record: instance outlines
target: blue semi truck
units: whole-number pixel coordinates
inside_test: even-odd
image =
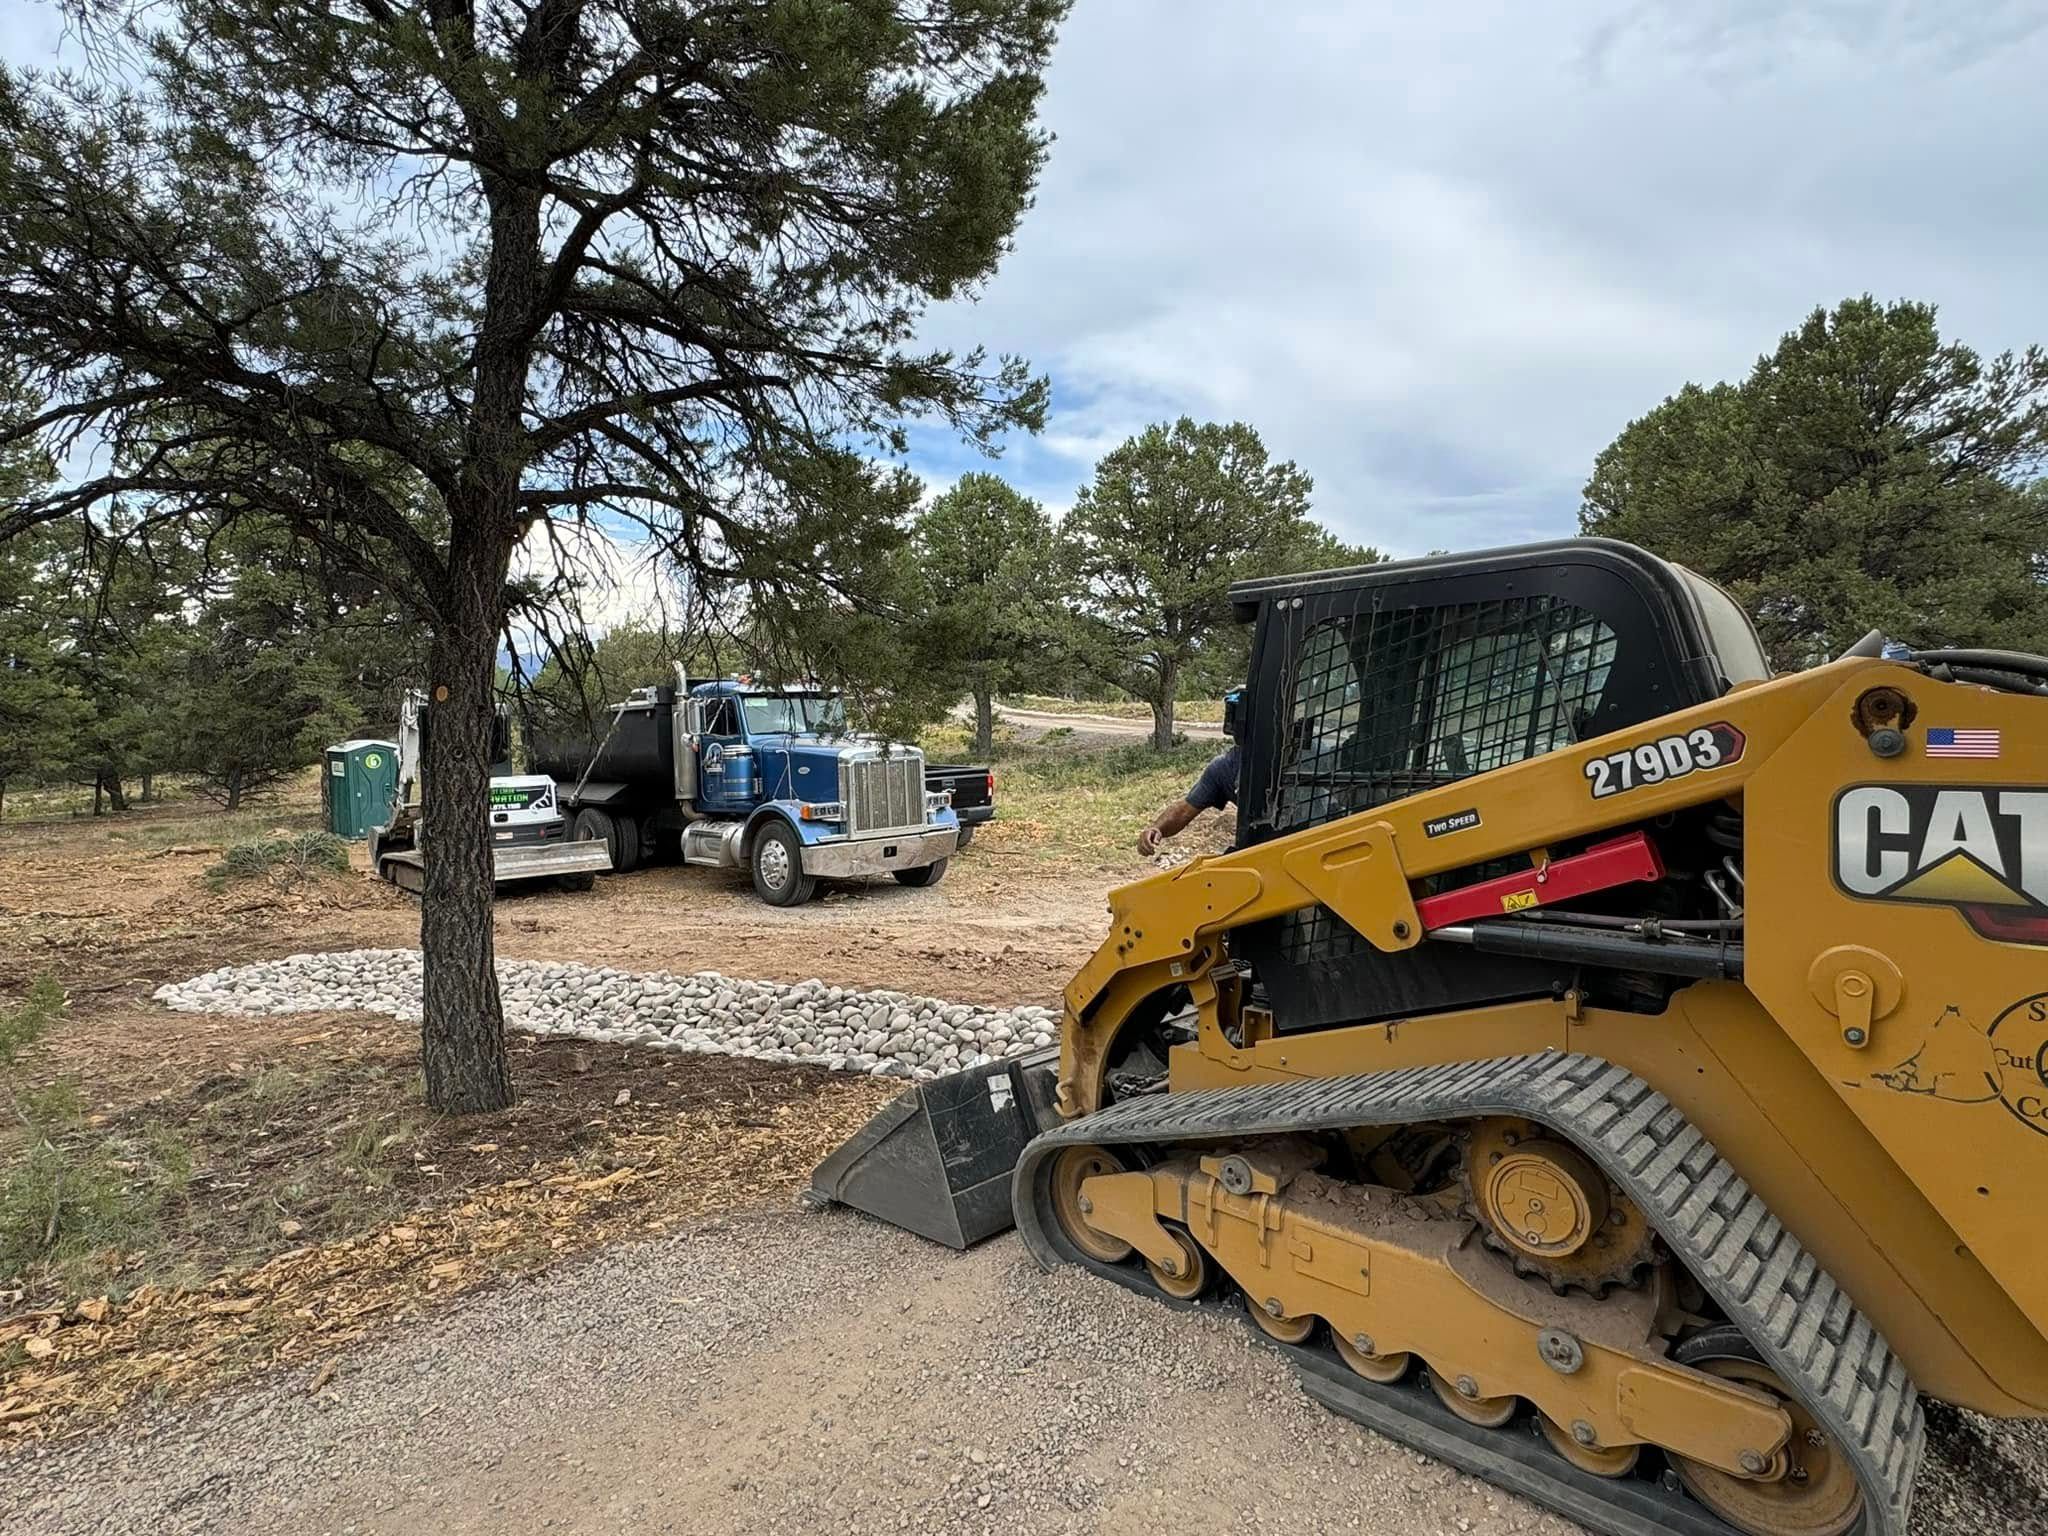
[[[745,677],[690,683],[679,667],[674,684],[641,688],[610,708],[605,734],[598,742],[540,741],[531,767],[556,779],[573,838],[605,841],[614,871],[627,871],[666,855],[694,865],[749,870],[759,898],[780,907],[809,900],[818,881],[888,874],[909,887],[936,884],[962,838],[950,791],[927,787],[924,754],[914,746],[848,732],[841,698],[824,688],[758,685]]]

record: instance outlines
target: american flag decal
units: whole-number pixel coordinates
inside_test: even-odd
[[[1999,729],[1966,729],[1929,727],[1925,737],[1925,753],[1930,758],[1996,759],[2001,753],[2001,733]]]

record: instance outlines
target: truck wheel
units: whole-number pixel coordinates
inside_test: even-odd
[[[964,825],[959,828],[956,844],[956,851],[968,847],[974,836],[977,827],[970,825]]]
[[[606,844],[613,871],[620,873],[626,872],[631,866],[623,857],[621,830],[618,821],[608,812],[594,808],[583,808],[576,811],[571,835],[575,841],[600,841]]]
[[[645,861],[643,857],[643,841],[640,827],[637,821],[627,816],[616,820],[617,840],[613,847],[613,859],[615,870],[628,871],[639,868]]]
[[[596,877],[593,873],[586,872],[558,877],[558,884],[562,890],[575,893],[585,893],[594,889]]]
[[[922,888],[938,884],[943,877],[949,860],[941,859],[929,865],[916,868],[893,871],[895,880],[904,886]]]
[[[766,903],[777,906],[796,906],[808,901],[815,891],[816,878],[803,872],[801,842],[794,830],[781,821],[770,821],[757,833],[751,852],[752,881],[757,894]]]

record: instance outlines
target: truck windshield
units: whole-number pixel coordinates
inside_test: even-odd
[[[741,698],[749,735],[796,733],[839,734],[846,728],[842,699],[829,695],[748,695]]]

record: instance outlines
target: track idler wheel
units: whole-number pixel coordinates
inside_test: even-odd
[[[1112,1154],[1097,1146],[1077,1145],[1062,1149],[1055,1157],[1049,1173],[1049,1188],[1054,1214],[1063,1235],[1087,1257],[1108,1264],[1121,1263],[1133,1253],[1130,1243],[1095,1228],[1088,1220],[1092,1207],[1081,1186],[1088,1178],[1125,1172],[1125,1166]]]
[[[1405,1352],[1380,1354],[1373,1351],[1371,1338],[1362,1334],[1348,1338],[1332,1330],[1332,1338],[1339,1356],[1354,1373],[1369,1381],[1385,1385],[1396,1383],[1406,1375],[1413,1363],[1413,1356]]]
[[[1537,1414],[1537,1423],[1541,1436],[1558,1455],[1577,1468],[1597,1476],[1613,1478],[1624,1477],[1634,1470],[1640,1458],[1642,1446],[1635,1444],[1619,1447],[1603,1447],[1594,1442],[1592,1428],[1582,1421],[1567,1429],[1545,1415]]]
[[[1160,1262],[1147,1258],[1145,1267],[1154,1284],[1165,1294],[1177,1300],[1188,1301],[1199,1297],[1210,1285],[1215,1272],[1206,1251],[1185,1231],[1171,1224],[1162,1224],[1180,1255],[1177,1267],[1169,1272]]]
[[[1478,1427],[1497,1428],[1506,1424],[1514,1415],[1519,1401],[1516,1395],[1480,1396],[1472,1376],[1461,1375],[1448,1379],[1440,1372],[1433,1369],[1428,1374],[1429,1383],[1440,1401],[1456,1416]]]
[[[1864,1497],[1850,1462],[1837,1453],[1810,1413],[1792,1396],[1739,1329],[1726,1325],[1708,1330],[1680,1344],[1673,1358],[1708,1373],[1761,1389],[1781,1400],[1793,1424],[1787,1446],[1752,1477],[1740,1477],[1671,1452],[1671,1461],[1686,1489],[1701,1503],[1737,1529],[1753,1536],[1841,1536],[1855,1528],[1863,1513]]]

